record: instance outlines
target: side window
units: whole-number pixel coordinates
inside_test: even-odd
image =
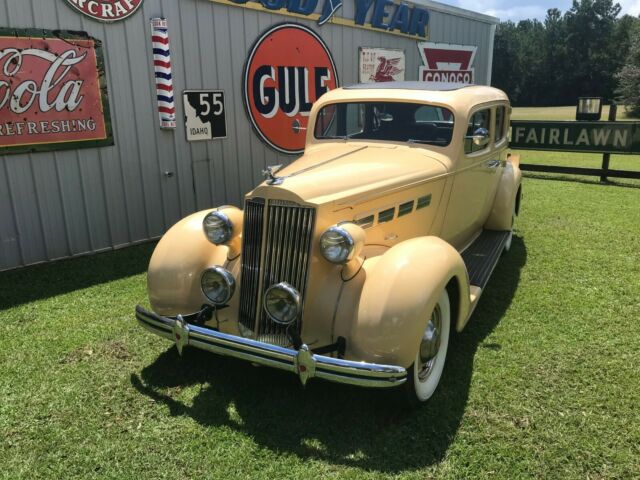
[[[505,137],[506,131],[505,121],[506,113],[506,106],[498,106],[496,109],[496,128],[495,143],[499,142]]]
[[[491,120],[491,109],[484,109],[473,114],[469,121],[465,139],[464,141],[465,153],[469,154],[487,148],[487,145],[476,145],[470,137],[477,133],[479,129],[486,129],[490,136]]]

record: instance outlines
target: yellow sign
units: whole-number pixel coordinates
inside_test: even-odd
[[[422,7],[416,5],[412,6],[404,2],[394,3],[389,0],[356,0],[356,11],[353,19],[333,16],[342,5],[342,0],[210,0],[215,3],[269,13],[316,21],[320,26],[328,23],[390,34],[417,40],[423,40],[428,39],[429,15],[428,11]],[[321,13],[313,13],[318,1],[325,2]]]

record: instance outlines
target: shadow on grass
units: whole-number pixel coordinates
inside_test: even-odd
[[[152,242],[107,252],[57,261],[45,264],[32,266],[0,273],[0,310],[9,308],[26,303],[51,297],[145,272],[156,242]]]
[[[605,187],[609,186],[614,187],[633,188],[640,189],[640,180],[628,179],[616,179],[614,180],[610,178],[605,182],[601,182],[597,177],[581,177],[564,174],[544,173],[536,173],[525,171],[523,171],[523,177],[528,178],[546,180],[567,182],[578,183],[590,185],[599,185]]]
[[[337,464],[388,473],[418,469],[441,461],[459,428],[468,399],[475,352],[479,348],[501,349],[501,345],[482,343],[500,321],[511,302],[519,282],[520,272],[526,261],[526,249],[521,237],[514,236],[512,250],[502,258],[470,322],[464,331],[453,338],[441,385],[427,405],[415,411],[405,410],[397,400],[398,390],[376,391],[312,380],[303,390],[296,376],[266,368],[255,368],[243,362],[216,356],[194,349],[188,349],[180,359],[174,347],[161,354],[156,361],[131,378],[132,385],[140,392],[167,406],[171,416],[187,415],[203,426],[228,426],[242,432],[275,453],[291,452],[303,459],[315,459]],[[201,386],[191,405],[184,404],[171,396],[173,389],[192,385]]]

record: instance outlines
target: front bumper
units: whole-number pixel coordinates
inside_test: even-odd
[[[175,342],[180,354],[185,345],[189,345],[218,354],[235,357],[255,363],[288,371],[298,375],[303,385],[311,378],[316,377],[335,382],[368,387],[393,387],[403,384],[407,378],[407,373],[404,367],[345,360],[313,354],[305,344],[298,350],[286,348],[228,334],[195,325],[189,324],[180,316],[176,319],[160,316],[137,305],[136,316],[139,323],[148,330]]]

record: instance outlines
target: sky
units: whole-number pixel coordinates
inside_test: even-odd
[[[551,8],[557,8],[563,12],[569,9],[572,3],[571,0],[485,0],[481,2],[477,0],[439,0],[440,2],[483,13],[497,17],[502,21],[511,20],[515,22],[524,19],[533,18],[544,20],[547,10]],[[628,14],[636,16],[640,14],[640,0],[619,0],[617,1],[622,7],[622,14]]]

